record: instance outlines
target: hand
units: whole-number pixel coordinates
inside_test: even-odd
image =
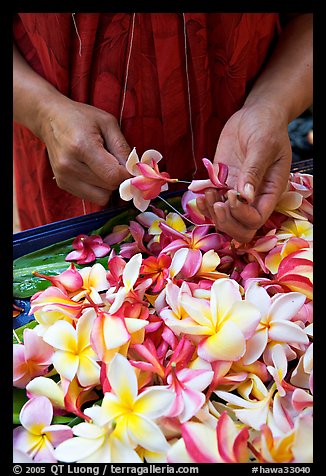
[[[217,229],[226,233],[239,242],[247,242],[251,240],[259,228],[265,223],[275,207],[288,182],[291,165],[292,155],[291,146],[288,134],[288,124],[287,119],[281,108],[261,103],[243,107],[232,116],[225,125],[219,139],[213,163],[222,162],[228,165],[229,171],[227,182],[233,189],[229,191],[227,202],[220,201],[220,197],[216,190],[210,189],[205,192],[205,199],[198,199],[198,206],[201,211],[212,219]],[[237,197],[237,192],[248,202],[242,203]]]
[[[58,187],[72,194],[103,206],[107,204],[113,190],[117,189],[121,182],[130,177],[124,165],[131,150],[120,130],[117,121],[112,115],[92,106],[76,102],[66,98],[61,98],[46,108],[46,114],[42,121],[40,137],[46,145],[50,162]]]

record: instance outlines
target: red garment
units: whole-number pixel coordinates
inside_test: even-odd
[[[159,168],[168,171],[172,177],[191,179],[195,171],[192,144],[197,167],[196,178],[206,174],[201,161],[204,156],[213,160],[218,139],[223,126],[230,116],[241,107],[252,84],[269,54],[279,31],[279,15],[275,13],[139,13],[75,13],[76,31],[71,13],[24,13],[15,16],[13,33],[16,44],[29,64],[60,91],[74,100],[91,104],[120,118],[129,52],[130,58],[121,127],[129,145],[135,148],[140,156],[148,148],[155,148],[164,155]],[[22,229],[28,228],[84,214],[82,200],[56,187],[44,144],[25,128],[14,124],[14,160],[18,208]],[[86,202],[87,214],[104,208]],[[187,41],[185,50],[184,28]]]

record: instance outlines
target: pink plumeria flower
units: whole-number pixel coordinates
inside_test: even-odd
[[[265,265],[264,261],[265,255],[276,246],[278,240],[275,234],[275,230],[272,230],[263,237],[259,237],[254,239],[249,243],[244,244],[238,243],[233,240],[233,243],[236,243],[235,250],[237,255],[242,255],[245,253],[249,255],[248,259],[255,259],[258,263],[261,269],[264,273],[268,274],[268,270]]]
[[[110,246],[121,242],[128,238],[130,234],[130,233],[128,225],[115,225],[112,230],[112,232],[107,235],[107,236],[103,238],[103,242]]]
[[[216,421],[215,427],[204,423],[190,421],[182,425],[182,439],[178,440],[176,444],[172,446],[168,453],[167,459],[169,463],[191,462],[196,463],[240,463],[248,461],[249,453],[247,443],[249,436],[249,432],[247,428],[242,425],[236,425],[224,410]]]
[[[59,320],[64,320],[71,323],[79,317],[82,307],[82,303],[75,302],[70,298],[68,294],[53,286],[49,286],[46,290],[37,293],[32,296],[30,300],[31,306],[29,313],[29,315],[34,314],[35,320],[40,324],[37,327],[37,332],[39,335],[43,335],[49,327]]]
[[[132,311],[133,305],[128,302],[124,302],[115,313],[103,312],[98,313],[93,326],[91,334],[91,339],[92,345],[101,361],[108,364],[118,351],[125,356],[130,345],[143,342],[145,333],[144,329],[148,325],[149,321],[143,318],[128,316],[128,306]]]
[[[31,399],[26,402],[22,408],[20,414],[20,419],[22,426],[16,427],[13,434],[13,448],[22,452],[33,458],[33,461],[39,463],[56,463],[57,459],[54,453],[54,448],[67,439],[72,437],[72,431],[70,427],[66,425],[51,425],[53,414],[52,403],[45,397],[40,396]]]
[[[167,462],[171,464],[180,463],[222,463],[224,462],[219,453],[218,448],[216,434],[216,429],[204,423],[195,421],[189,421],[182,425],[182,437],[172,444],[167,454]]]
[[[36,271],[33,272],[33,276],[34,275],[41,278],[46,279],[52,283],[52,285],[57,287],[66,293],[69,292],[73,293],[79,290],[83,284],[82,278],[80,274],[73,263],[71,263],[68,269],[56,276],[48,276],[41,274]]]
[[[299,192],[304,198],[308,198],[312,196],[313,192],[313,175],[311,174],[299,173],[295,172],[291,172],[289,180],[290,188]]]
[[[228,166],[220,162],[215,164],[215,168],[210,160],[203,158],[202,160],[206,169],[208,170],[209,179],[203,180],[193,180],[189,186],[187,190],[198,193],[202,192],[208,188],[214,188],[218,190],[224,195],[230,188],[226,183],[228,175]]]
[[[65,259],[67,261],[75,261],[79,264],[87,264],[93,262],[97,258],[106,256],[110,251],[110,246],[103,242],[103,240],[100,236],[96,235],[90,236],[83,234],[79,234],[74,240],[72,244],[75,251],[70,252]]]
[[[313,250],[310,248],[302,248],[287,255],[281,262],[278,269],[275,281],[286,289],[292,291],[297,291],[305,295],[308,299],[313,300]]]
[[[97,362],[98,358],[91,346],[90,341],[90,334],[95,318],[94,311],[90,309],[85,311],[79,319],[75,328],[69,323],[65,321],[58,321],[49,328],[43,336],[44,340],[52,346],[55,350],[52,360],[54,366],[60,375],[71,381],[76,375],[81,386],[97,385],[99,383],[100,367]]]
[[[295,237],[289,237],[284,243],[276,246],[272,249],[270,251],[265,257],[265,265],[267,269],[274,275],[276,275],[280,264],[283,259],[290,254],[297,251],[301,249],[305,249],[309,248],[309,242],[304,239]]]
[[[126,262],[122,257],[118,256],[110,256],[109,260],[108,261],[108,270],[106,278],[110,286],[110,287],[114,287],[118,289],[122,284],[122,277],[124,269],[126,265]]]
[[[133,177],[124,181],[120,185],[119,190],[120,196],[123,200],[128,201],[133,200],[134,206],[138,209],[143,212],[148,208],[151,200],[155,198],[163,191],[167,191],[169,182],[178,182],[178,179],[171,179],[167,172],[159,172],[157,163],[162,159],[162,155],[157,151],[153,149],[145,151],[140,160],[135,148],[134,148],[129,155],[126,163],[126,167],[128,171]]]
[[[144,329],[148,324],[148,309],[146,303],[143,302],[145,290],[152,284],[152,279],[145,279],[135,286],[139,276],[142,264],[142,256],[139,252],[131,258],[128,262],[123,265],[120,263],[119,268],[122,273],[119,277],[118,285],[107,292],[106,296],[110,304],[107,312],[101,312],[96,319],[92,333],[92,343],[102,361],[109,363],[116,352],[126,353],[129,346],[134,343],[141,343],[144,338]]]
[[[130,221],[129,228],[130,233],[134,241],[127,243],[123,243],[120,248],[120,255],[124,258],[130,258],[136,254],[141,252],[147,254],[151,254],[147,248],[144,243],[144,239],[145,231],[142,226],[138,223],[134,221]]]
[[[305,296],[301,293],[294,292],[284,293],[278,293],[271,298],[264,288],[253,282],[248,288],[246,292],[246,301],[255,305],[260,311],[261,316],[260,321],[256,329],[251,338],[247,342],[247,349],[242,361],[246,364],[250,364],[256,361],[263,353],[269,341],[293,344],[308,344],[309,340],[303,329],[296,323],[292,321],[303,305],[305,301]]]
[[[180,249],[187,248],[189,252],[188,252],[186,260],[183,267],[183,272],[185,276],[190,277],[196,274],[200,267],[202,262],[202,251],[206,252],[212,249],[216,251],[221,247],[224,241],[222,235],[215,233],[208,233],[209,226],[196,227],[189,233],[183,234],[173,229],[164,223],[160,223],[159,225],[162,230],[163,234],[173,239],[170,244],[169,244],[162,249],[161,253],[169,254],[173,254]]]
[[[181,423],[183,423],[191,419],[199,410],[205,402],[205,396],[203,392],[209,385],[211,383],[213,376],[213,370],[183,368],[178,371],[176,371],[173,366],[167,378],[167,388],[171,390],[175,393],[175,399],[170,409],[166,415],[170,417],[178,417]]]
[[[198,208],[197,202],[197,198],[206,196],[202,193],[195,193],[191,190],[187,190],[182,196],[181,203],[183,209],[185,213],[185,217],[189,219],[196,224],[209,224],[213,225],[212,220],[201,213]]]
[[[161,291],[165,285],[168,277],[169,277],[169,267],[172,261],[170,256],[162,254],[158,257],[152,256],[148,258],[143,260],[141,265],[140,274],[144,276],[152,279],[151,291],[154,293],[157,293]]]
[[[52,361],[52,356],[54,351],[52,347],[43,341],[42,337],[38,336],[36,332],[37,331],[26,328],[23,333],[23,344],[13,344],[13,386],[20,388],[25,388],[28,383],[35,377],[46,374]]]

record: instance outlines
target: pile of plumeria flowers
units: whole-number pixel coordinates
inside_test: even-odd
[[[145,151],[140,160],[134,148],[126,165],[132,177],[120,185],[120,195],[125,200],[132,200],[140,212],[128,225],[116,225],[110,234],[104,237],[80,235],[74,239],[72,252],[67,255],[67,270],[56,276],[43,276],[50,281],[48,288],[32,295],[30,312],[37,322],[36,328],[25,328],[22,342],[14,345],[13,386],[26,390],[27,400],[20,411],[20,424],[14,430],[14,459],[21,462],[136,463],[303,463],[312,462],[313,393],[312,378],[312,264],[312,247],[313,183],[310,174],[290,173],[287,187],[270,218],[249,243],[240,243],[215,229],[214,224],[197,209],[196,200],[209,187],[226,194],[228,170],[223,163],[214,167],[208,159],[202,159],[209,174],[207,180],[193,181],[181,197],[183,213],[156,208],[151,201],[168,188],[169,183],[178,181],[157,168],[162,155],[154,150]],[[59,415],[78,417],[75,425],[52,423],[53,417]],[[107,268],[94,260],[108,256]],[[77,269],[74,262],[88,265]]]

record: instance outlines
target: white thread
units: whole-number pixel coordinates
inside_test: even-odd
[[[75,19],[75,13],[72,13],[72,17],[73,21],[77,36],[79,40],[79,56],[81,56],[82,46],[81,38],[79,34]]]
[[[78,31],[77,25],[75,19],[75,13],[72,13],[72,17],[75,29],[79,42],[79,56],[81,56],[82,50],[82,45],[81,38]],[[85,215],[87,214],[86,209],[85,200],[83,199],[82,198],[83,215]]]
[[[125,102],[126,93],[127,89],[127,85],[129,72],[129,68],[132,49],[133,45],[134,33],[135,17],[136,13],[133,13],[132,18],[132,22],[131,35],[129,49],[127,61],[125,78],[124,85],[122,102],[121,107],[119,121],[119,125],[121,129],[122,118]]]
[[[187,83],[188,102],[189,114],[189,120],[191,136],[192,146],[192,152],[195,169],[192,175],[193,179],[197,171],[197,164],[195,156],[194,143],[194,137],[192,119],[191,99],[190,92],[190,85],[188,67],[188,59],[187,40],[186,23],[185,19],[185,15],[186,14],[182,13],[183,23],[184,40],[185,56],[185,68]]]

